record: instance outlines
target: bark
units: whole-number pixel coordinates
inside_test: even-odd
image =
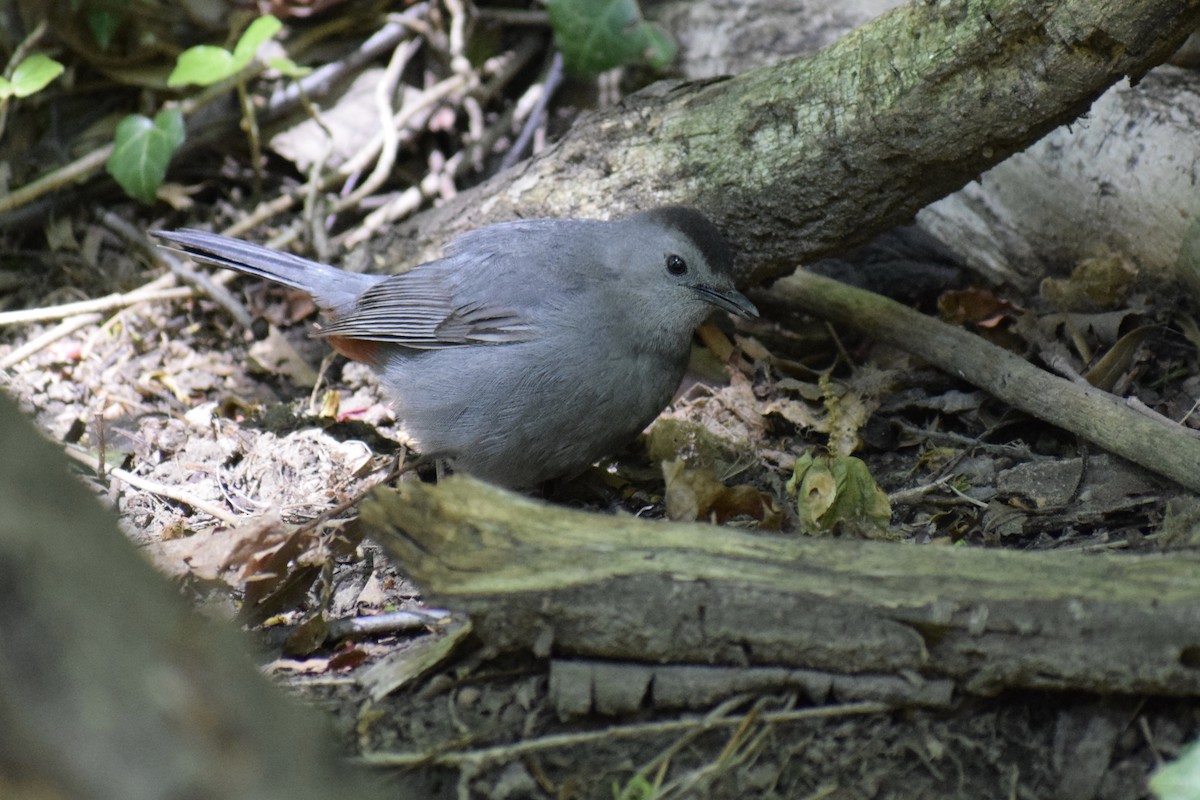
[[[1200,39],[1194,33],[1170,63],[1190,68],[1159,67],[1133,86],[1124,80],[1103,94],[1080,121],[1058,127],[1031,147],[1010,157],[961,189],[920,211],[917,225],[937,238],[960,262],[994,283],[1008,283],[1028,292],[1046,275],[1067,273],[1080,260],[1108,251],[1131,254],[1144,272],[1163,278],[1181,277],[1200,298],[1200,261],[1188,239],[1200,239],[1200,207],[1193,193],[1200,142],[1200,76],[1195,71]],[[814,52],[896,3],[889,0],[804,6],[778,0],[757,0],[741,5],[716,0],[703,3],[669,2],[648,11],[674,35],[681,49],[675,67],[690,80],[741,72],[779,58]]]
[[[114,519],[65,468],[62,453],[40,437],[5,396],[0,400],[0,533],[0,795],[93,798],[274,798],[383,797],[382,789],[337,762],[328,729],[314,712],[304,711],[258,673],[245,654],[248,644],[227,626],[209,623],[190,609],[117,530]]]
[[[611,109],[582,117],[568,135],[539,156],[499,175],[412,223],[399,227],[381,262],[399,264],[430,256],[448,235],[501,219],[547,215],[616,215],[653,204],[682,201],[707,210],[741,247],[746,277],[755,280],[771,277],[911,219],[921,207],[957,189],[984,170],[1085,111],[1098,95],[1125,75],[1137,79],[1171,53],[1200,19],[1200,4],[1161,0],[1136,4],[1099,0],[944,0],[898,7],[812,57],[788,60],[727,79],[653,86]]]
[[[456,476],[435,487],[413,482],[376,493],[361,509],[366,527],[430,597],[470,613],[476,633],[498,649],[628,662],[786,667],[856,674],[900,673],[917,681],[952,679],[964,691],[987,694],[1012,687],[1190,695],[1200,695],[1200,560],[1194,556],[1090,558],[1053,553],[1022,553],[773,536],[710,526],[651,522],[623,516],[605,517],[541,504]]]
[[[1162,278],[1183,277],[1197,290],[1200,260],[1180,257],[1186,241],[1197,234],[1200,206],[1194,187],[1200,165],[1200,74],[1166,66],[1154,70],[1135,86],[1123,83],[1101,96],[1084,119],[1055,130],[1032,147],[994,167],[960,191],[929,206],[918,214],[918,224],[936,237],[966,265],[995,282],[1007,282],[1029,291],[1046,275],[1066,274],[1082,259],[1113,252],[1131,255],[1145,273]]]

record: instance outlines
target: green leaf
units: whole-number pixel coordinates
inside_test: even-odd
[[[294,79],[304,77],[312,72],[312,68],[298,65],[289,58],[283,57],[276,57],[268,60],[268,65],[286,77]]]
[[[272,15],[266,15],[254,20],[247,28],[240,38],[235,48],[233,55],[235,71],[239,71],[247,66],[261,46],[282,29],[282,23]]]
[[[640,28],[643,47],[643,57],[650,67],[656,70],[662,70],[674,61],[677,51],[676,45],[667,32],[657,25],[646,23]]]
[[[183,142],[185,137],[182,111],[176,108],[161,110],[152,120],[142,115],[131,115],[124,118],[117,127],[113,152],[106,164],[107,171],[130,196],[148,204],[153,202],[158,188],[164,180],[167,168],[174,153]]]
[[[101,0],[88,3],[84,11],[84,18],[87,26],[101,51],[107,51],[122,23],[128,14],[128,0]]]
[[[12,93],[19,98],[26,97],[39,91],[60,75],[65,70],[62,64],[43,54],[33,54],[21,62],[14,71],[11,79]]]
[[[227,49],[211,45],[198,45],[186,50],[179,55],[175,66],[167,80],[167,85],[172,88],[193,84],[206,86],[221,82],[233,75],[237,71],[234,67],[234,57]]]
[[[800,527],[807,533],[845,532],[857,535],[877,534],[887,530],[890,522],[891,510],[886,494],[875,483],[865,463],[857,458],[849,456],[828,456],[816,457],[807,452],[795,464],[792,478],[787,483],[786,490],[795,497]]]
[[[659,69],[673,61],[676,49],[674,43],[663,29],[644,20],[636,0],[548,0],[548,10],[556,44],[563,56],[565,70],[575,75],[591,76],[620,65],[642,62]]]
[[[1200,800],[1200,743],[1193,743],[1183,750],[1177,759],[1158,768],[1150,777],[1149,788],[1160,800]]]
[[[614,781],[612,788],[614,800],[653,800],[658,794],[658,788],[645,777],[640,775],[634,775],[624,788]]]
[[[175,88],[191,84],[209,86],[233,77],[248,66],[261,46],[275,35],[282,27],[282,23],[272,15],[266,15],[253,21],[240,38],[233,52],[215,45],[200,45],[185,50],[178,58],[175,67],[167,79],[168,87]]]

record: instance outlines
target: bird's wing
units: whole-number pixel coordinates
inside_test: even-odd
[[[478,344],[501,344],[526,341],[534,337],[535,331],[527,316],[482,292],[466,288],[452,266],[442,261],[422,265],[407,273],[390,277],[363,292],[351,310],[322,326],[319,335],[391,343],[418,349],[435,349]]]

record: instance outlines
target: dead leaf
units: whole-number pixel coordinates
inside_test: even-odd
[[[1002,320],[1017,316],[1020,310],[1007,300],[998,296],[988,289],[973,287],[968,289],[947,291],[938,298],[938,309],[940,318],[949,324],[960,326],[968,323],[983,328],[995,328]]]
[[[267,337],[254,343],[248,350],[248,354],[253,364],[266,373],[282,373],[298,386],[311,387],[315,385],[318,379],[317,373],[299,353],[287,338],[272,324]]]
[[[1131,331],[1123,336],[1099,359],[1084,373],[1084,377],[1094,386],[1106,391],[1111,391],[1121,376],[1126,373],[1132,364],[1136,354],[1146,340],[1156,330],[1156,326],[1142,326]]]
[[[676,521],[708,520],[721,525],[738,516],[746,516],[759,521],[761,529],[778,530],[783,517],[772,498],[754,487],[744,484],[728,488],[709,468],[692,468],[684,460],[664,461],[662,466],[666,485],[664,498],[668,517]]]
[[[649,458],[657,463],[675,460],[685,461],[694,467],[703,466],[718,469],[723,469],[737,462],[743,450],[735,443],[719,436],[706,426],[678,418],[665,418],[657,421],[647,434],[646,447]]]
[[[1086,312],[1117,308],[1125,302],[1137,278],[1137,268],[1129,257],[1123,254],[1110,253],[1080,261],[1068,279],[1047,278],[1042,281],[1039,291],[1043,299],[1063,311]]]
[[[234,587],[240,586],[243,580],[237,554],[255,551],[267,546],[279,532],[280,521],[276,515],[270,514],[234,528],[223,528],[186,537],[164,540],[147,548],[151,559],[160,570],[175,578],[192,577],[205,581],[222,581]]]

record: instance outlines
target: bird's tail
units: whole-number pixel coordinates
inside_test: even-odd
[[[384,277],[350,272],[317,262],[240,240],[201,230],[184,229],[175,231],[155,230],[150,233],[166,241],[168,246],[185,253],[200,261],[264,278],[309,293],[320,308],[337,311],[351,307],[360,294]]]

